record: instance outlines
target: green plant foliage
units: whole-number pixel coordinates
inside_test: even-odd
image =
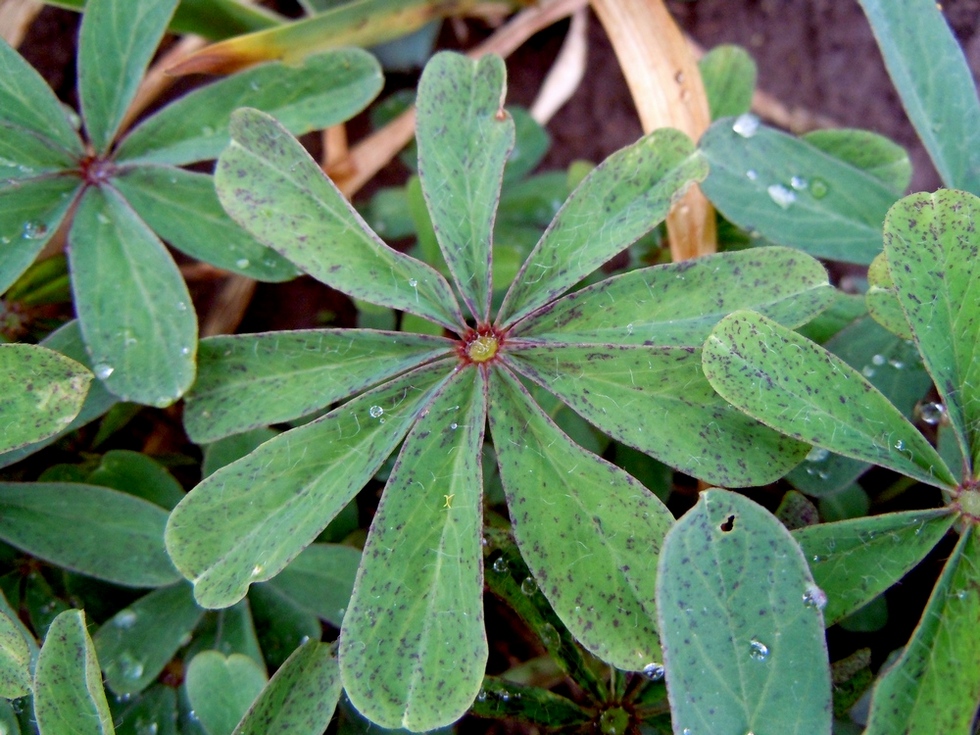
[[[82,142],[66,110],[29,65],[4,42],[0,42],[0,98],[4,179],[0,183],[0,292],[16,281],[73,211],[68,234],[74,304],[95,375],[116,395],[126,400],[158,406],[169,405],[187,390],[194,378],[197,328],[188,290],[162,240],[196,258],[237,273],[265,280],[287,280],[296,274],[295,267],[255,240],[227,217],[215,197],[209,176],[182,171],[174,167],[215,157],[227,142],[230,111],[243,103],[274,110],[296,134],[343,121],[362,109],[381,87],[379,65],[367,53],[350,49],[309,60],[301,69],[272,64],[217,82],[162,109],[121,140],[121,127],[146,68],[177,6],[176,0],[90,0],[83,17],[79,45],[79,95],[88,143]]]
[[[341,626],[349,602],[361,556],[357,549],[339,544],[312,544],[305,549],[278,575],[266,583],[303,610],[338,628]]]
[[[719,490],[702,492],[697,505],[674,525],[665,541],[658,569],[657,600],[674,731],[693,733],[800,732],[831,733],[831,686],[821,610],[827,598],[815,583],[803,557],[788,531],[768,512],[742,496]]]
[[[757,78],[757,67],[750,54],[743,48],[733,45],[721,45],[713,48],[699,60],[698,64],[708,101],[711,119],[716,120],[724,117],[740,115],[749,112]]]
[[[13,620],[6,613],[0,612],[0,696],[9,699],[17,698],[29,694],[32,688],[32,681],[30,669],[31,652],[21,631]]]
[[[264,669],[251,659],[241,654],[232,654],[226,657],[217,651],[205,651],[193,657],[187,669],[185,682],[190,703],[196,715],[208,735],[231,735],[247,710],[265,686],[267,679]]]
[[[868,271],[868,279],[869,287],[865,296],[868,313],[880,324],[894,334],[906,340],[912,340],[913,336],[899,302],[887,263],[887,259],[883,251],[872,261]]]
[[[904,148],[885,137],[866,130],[837,128],[812,131],[802,136],[803,141],[837,159],[844,161],[872,176],[891,189],[898,196],[904,194],[911,180],[912,172],[912,165],[908,155]]]

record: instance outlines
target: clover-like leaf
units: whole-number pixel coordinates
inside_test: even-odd
[[[889,212],[885,225],[885,253],[897,296],[925,365],[944,401],[948,416],[964,454],[976,468],[980,464],[980,236],[976,231],[976,223],[980,218],[980,198],[966,192],[941,190],[934,193],[918,193],[904,199]]]
[[[757,66],[751,55],[744,49],[738,46],[726,44],[714,47],[698,61],[698,66],[703,81],[712,120],[728,116],[734,116],[749,112],[757,78]]]
[[[770,732],[830,735],[832,714],[829,666],[821,612],[824,595],[814,582],[799,547],[778,520],[748,498],[721,490],[701,492],[698,504],[674,525],[665,541],[658,568],[657,601],[674,732],[725,733]]]
[[[265,670],[251,659],[241,654],[234,653],[227,657],[217,651],[203,651],[192,659],[187,669],[185,683],[191,706],[209,735],[231,735],[241,719],[265,686],[267,680]]]
[[[859,373],[839,358],[797,334],[762,316],[749,312],[736,312],[721,321],[706,341],[703,353],[704,372],[713,388],[730,403],[778,431],[827,450],[887,467],[931,485],[948,488],[956,485],[955,478],[929,443],[888,400]]]
[[[890,188],[898,196],[903,195],[908,187],[912,177],[912,165],[907,151],[901,146],[887,138],[867,130],[839,128],[827,128],[809,132],[801,138],[810,145],[869,174]]]
[[[877,322],[894,334],[906,340],[913,340],[913,335],[898,297],[888,266],[886,254],[882,252],[872,261],[868,271],[868,281],[869,287],[865,296],[868,312]]]

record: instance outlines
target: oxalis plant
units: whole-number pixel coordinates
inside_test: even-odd
[[[604,280],[567,296],[561,295],[660,222],[677,196],[706,173],[704,159],[680,132],[658,130],[600,164],[569,197],[520,270],[496,314],[490,314],[492,230],[503,170],[513,142],[513,124],[503,108],[504,66],[496,56],[474,62],[448,52],[430,60],[419,84],[417,133],[421,187],[450,278],[380,242],[294,138],[270,116],[247,108],[232,115],[230,147],[220,156],[214,180],[223,206],[247,231],[319,280],[353,297],[418,316],[444,328],[444,336],[365,330],[321,330],[221,337],[201,341],[199,379],[187,398],[184,423],[192,439],[205,444],[226,435],[336,409],[272,439],[204,480],[174,509],[165,532],[168,552],[204,607],[224,607],[242,599],[251,584],[271,578],[312,541],[397,450],[398,455],[370,531],[340,637],[339,662],[349,700],[374,723],[420,731],[451,723],[465,712],[481,689],[487,654],[482,608],[482,450],[491,442],[510,511],[514,535],[536,583],[565,626],[593,654],[625,671],[656,670],[662,657],[654,604],[658,554],[673,517],[657,498],[627,473],[573,443],[535,402],[529,388],[548,390],[608,435],[705,481],[731,487],[773,482],[802,460],[811,447],[769,429],[719,399],[702,375],[700,347],[715,322],[736,308],[754,308],[790,327],[804,323],[834,299],[824,268],[809,256],[781,248],[723,254],[693,262],[644,269]]]
[[[229,113],[244,103],[274,112],[296,134],[344,121],[368,104],[382,86],[379,66],[370,54],[354,49],[316,56],[295,67],[269,63],[183,96],[122,135],[143,74],[176,9],[179,0],[89,0],[79,33],[78,84],[81,118],[61,104],[32,67],[0,39],[0,292],[5,292],[38,257],[60,229],[66,229],[74,304],[93,372],[113,394],[125,400],[157,406],[169,405],[183,394],[194,379],[198,324],[186,285],[163,241],[192,257],[260,280],[283,281],[296,276],[295,266],[255,240],[226,216],[215,195],[211,175],[186,171],[179,166],[215,158],[226,143]]]

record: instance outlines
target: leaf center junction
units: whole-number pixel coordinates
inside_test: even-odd
[[[475,330],[469,330],[463,337],[459,350],[460,358],[467,364],[482,364],[492,361],[498,354],[503,341],[502,335],[498,333],[492,326],[482,326]]]

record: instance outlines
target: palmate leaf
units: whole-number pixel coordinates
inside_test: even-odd
[[[886,254],[882,252],[872,261],[868,271],[868,281],[869,287],[865,296],[868,312],[877,322],[894,334],[906,340],[913,340],[913,335],[901,306],[888,266]]]
[[[6,188],[20,180],[58,172],[72,167],[75,160],[72,156],[35,131],[15,126],[9,123],[0,121],[0,189]]]
[[[348,606],[362,553],[357,549],[346,545],[317,543],[307,547],[279,574],[266,584],[300,609],[328,622],[336,628],[340,628]]]
[[[481,532],[483,523],[481,453],[486,416],[486,382],[484,370],[468,369],[456,373],[433,398],[406,439],[372,524],[341,635],[340,660],[347,694],[360,712],[383,727],[427,731],[453,722],[464,714],[481,688],[488,652],[483,622],[483,586]]]

